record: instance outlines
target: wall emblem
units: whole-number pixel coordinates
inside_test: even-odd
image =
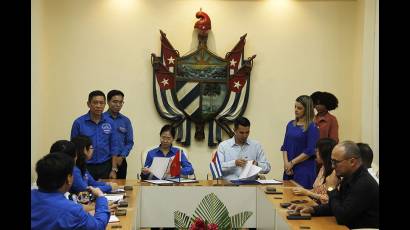
[[[228,125],[244,113],[248,101],[250,85],[250,75],[253,64],[254,55],[246,60],[244,59],[245,33],[233,49],[225,55],[225,58],[219,57],[207,49],[208,33],[211,29],[211,20],[206,13],[201,10],[195,14],[198,20],[193,27],[198,30],[198,49],[185,56],[180,57],[179,53],[171,44],[162,30],[161,32],[161,56],[151,55],[151,61],[153,68],[153,95],[156,108],[161,117],[171,122],[177,130],[176,140],[186,146],[190,146],[191,132],[191,122],[196,125],[195,139],[200,140],[205,139],[204,128],[208,124],[208,146],[215,146],[222,141],[222,129],[231,137],[235,134]]]

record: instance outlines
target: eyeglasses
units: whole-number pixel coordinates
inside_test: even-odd
[[[354,158],[356,157],[350,157],[352,158],[348,158],[341,160],[339,160],[331,159],[331,164],[335,166],[336,166],[343,161],[351,159],[358,159],[358,157]]]
[[[173,139],[172,137],[166,137],[160,136],[160,140],[165,141],[169,141]]]

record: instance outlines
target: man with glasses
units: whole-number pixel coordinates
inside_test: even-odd
[[[346,225],[350,228],[379,228],[379,190],[377,182],[374,180],[362,163],[359,147],[353,141],[345,141],[336,145],[332,152],[331,161],[337,176],[342,178],[340,184],[328,187],[329,203],[311,207],[298,205],[291,205],[288,209],[298,210],[302,213],[309,213],[315,216],[335,216],[338,224]]]
[[[79,135],[84,135],[89,137],[92,141],[92,145],[94,148],[94,152],[92,158],[87,161],[87,168],[88,170],[95,180],[104,179],[108,179],[112,168],[113,156],[119,155],[120,149],[118,143],[118,139],[114,130],[114,124],[109,120],[103,116],[103,111],[106,104],[106,98],[104,93],[98,89],[89,93],[87,104],[89,111],[85,114],[76,119],[73,123],[71,131],[71,139]]]
[[[126,179],[127,169],[127,165],[126,158],[129,154],[134,144],[133,137],[133,129],[129,118],[122,114],[120,112],[124,103],[124,94],[119,90],[110,90],[107,95],[109,109],[102,115],[107,119],[111,121],[115,126],[114,131],[119,139],[118,142],[120,150],[117,156],[113,156],[112,165],[112,169],[110,173],[110,178],[117,179]]]

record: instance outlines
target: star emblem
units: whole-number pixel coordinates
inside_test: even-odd
[[[170,61],[169,62],[169,64],[172,64],[170,63],[175,64],[174,61],[175,60],[172,56],[166,60]]]
[[[234,87],[238,89],[242,86],[240,83],[240,81],[236,81],[238,82],[234,82]]]
[[[237,62],[237,60],[236,62],[233,58],[230,62],[231,67],[232,66],[235,66]]]
[[[163,86],[170,84],[168,83],[169,79],[164,78],[163,81],[160,82],[164,85]]]

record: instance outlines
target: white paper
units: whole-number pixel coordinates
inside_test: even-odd
[[[120,221],[118,217],[114,215],[111,215],[109,221],[109,223],[118,222]]]
[[[114,202],[120,200],[122,200],[124,196],[123,194],[104,194],[108,201],[112,201]]]
[[[118,189],[111,191],[114,192],[124,192],[126,191],[122,188],[118,188]]]
[[[253,160],[249,160],[246,165],[243,169],[239,177],[239,179],[244,179],[252,177],[256,175],[260,172],[262,168],[255,165],[253,165]]]
[[[273,179],[271,180],[257,180],[259,183],[264,184],[283,184],[283,183],[282,181],[278,181],[278,180]]]
[[[169,164],[171,158],[161,157],[154,157],[153,160],[151,167],[149,168],[152,174],[159,179],[161,179],[163,178]]]
[[[178,179],[180,178],[171,178],[166,180],[170,181],[184,183],[193,183],[198,182],[198,180],[183,178]]]
[[[172,184],[175,182],[164,180],[144,180],[144,181],[155,184]]]

